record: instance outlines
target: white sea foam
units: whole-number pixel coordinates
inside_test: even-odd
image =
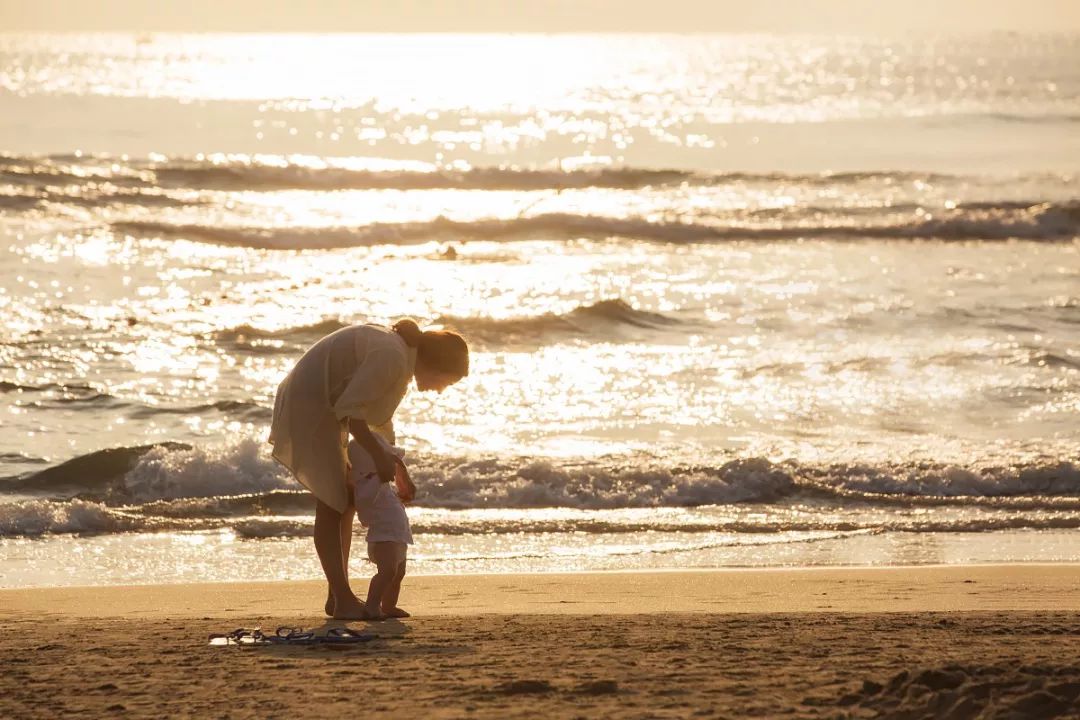
[[[448,537],[566,534],[623,535],[638,533],[726,533],[739,536],[799,533],[902,532],[984,532],[1014,529],[1068,529],[1080,527],[1080,470],[1070,461],[979,468],[925,463],[815,466],[750,457],[688,467],[631,456],[594,461],[527,458],[458,458],[416,454],[412,472],[419,489],[413,530],[418,534]],[[312,506],[310,497],[268,455],[266,445],[256,438],[243,438],[223,445],[193,448],[176,445],[142,449],[133,469],[109,487],[101,479],[85,478],[87,490],[75,499],[32,498],[0,504],[0,536],[34,537],[62,533],[99,534],[142,532],[231,530],[243,538],[305,537],[310,534]]]
[[[525,508],[558,507],[589,509],[673,507],[775,502],[801,495],[855,502],[868,500],[898,504],[987,503],[1027,507],[1037,503],[1051,508],[1080,502],[1080,467],[1068,460],[967,467],[929,462],[813,465],[794,461],[772,462],[763,458],[732,458],[723,455],[692,465],[637,455],[614,456],[601,460],[548,458],[524,456],[460,457],[419,453],[414,456],[412,473],[420,488],[418,505],[446,508]],[[236,508],[272,501],[275,507],[293,507],[297,500],[287,492],[303,490],[286,469],[270,458],[268,445],[257,437],[245,437],[225,443],[193,447],[178,445],[141,448],[131,470],[108,486],[112,466],[100,470],[107,476],[91,477],[93,465],[78,478],[84,492],[117,502],[144,503],[216,498]],[[32,476],[18,480],[23,491],[49,493],[57,481],[47,468],[39,485]],[[195,513],[211,512],[205,501],[190,504]],[[65,488],[76,479],[64,478]]]
[[[812,471],[815,481],[825,488],[855,494],[913,497],[982,497],[993,498],[1023,496],[1055,497],[1080,495],[1080,467],[1068,461],[1028,465],[980,468],[966,468],[953,465],[935,465],[927,463],[899,464],[877,467],[861,465],[836,465],[823,470],[817,469]]]
[[[47,534],[76,533],[114,533],[145,529],[147,523],[142,519],[107,507],[101,503],[78,500],[65,501],[30,500],[10,503],[0,503],[0,536],[37,536]]]
[[[122,490],[132,501],[145,502],[162,499],[223,496],[288,489],[295,489],[299,487],[286,470],[269,457],[265,444],[253,438],[247,438],[230,445],[196,447],[189,450],[170,451],[160,447],[147,452],[123,479]]]

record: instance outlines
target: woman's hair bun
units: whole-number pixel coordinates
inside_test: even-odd
[[[393,330],[401,336],[408,346],[413,347],[418,347],[422,336],[422,332],[419,326],[414,320],[406,318],[398,321],[392,326]]]

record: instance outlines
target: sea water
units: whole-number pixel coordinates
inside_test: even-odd
[[[311,542],[312,501],[268,455],[265,439],[276,385],[309,344],[344,325],[409,317],[464,333],[473,350],[471,376],[440,395],[410,393],[395,422],[416,481],[414,572],[504,572],[750,566],[1080,561],[1080,36],[1005,34],[878,38],[786,36],[0,35],[0,586],[320,577]]]

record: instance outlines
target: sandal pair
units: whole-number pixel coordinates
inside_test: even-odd
[[[209,634],[208,644],[214,646],[246,646],[340,644],[370,641],[376,639],[378,635],[358,632],[347,627],[335,627],[328,630],[325,635],[317,635],[312,631],[306,631],[297,627],[281,626],[271,635],[263,633],[260,628],[248,629],[240,628],[226,634]]]

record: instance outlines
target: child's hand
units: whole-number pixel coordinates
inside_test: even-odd
[[[416,488],[409,475],[408,471],[403,463],[399,461],[396,463],[395,472],[395,483],[398,496],[404,504],[411,503],[415,498],[416,492]]]

